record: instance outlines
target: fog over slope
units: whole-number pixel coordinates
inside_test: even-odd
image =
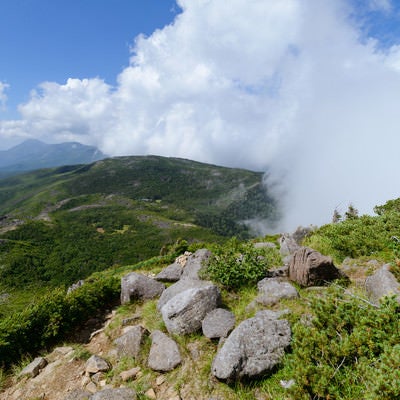
[[[137,154],[154,154],[180,157],[229,166],[271,171],[267,180],[279,185],[278,193],[285,193],[285,218],[282,228],[287,229],[303,224],[328,222],[335,207],[344,212],[351,201],[361,212],[372,212],[373,206],[400,195],[396,180],[400,165],[399,157],[400,47],[397,43],[382,43],[369,34],[365,19],[356,14],[355,1],[285,0],[231,0],[227,3],[216,0],[177,0],[182,11],[172,24],[156,31],[149,37],[138,36],[132,48],[130,63],[118,76],[118,85],[114,88],[99,78],[69,79],[66,83],[44,82],[32,94],[30,100],[19,108],[21,120],[0,120],[0,139],[35,137],[49,142],[74,141],[97,146],[105,153],[114,155]],[[396,5],[388,0],[364,1],[364,11],[388,17],[397,12]],[[7,91],[12,89],[0,83],[0,106],[5,104]]]

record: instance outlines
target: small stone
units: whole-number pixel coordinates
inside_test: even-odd
[[[20,372],[19,376],[29,376],[33,378],[33,377],[37,376],[40,372],[47,364],[48,363],[46,359],[42,357],[37,357],[28,365]]]
[[[156,380],[156,384],[157,386],[161,386],[166,380],[165,376],[163,375],[161,375],[157,377]]]
[[[91,382],[90,378],[88,376],[84,376],[82,379],[81,383],[81,387],[84,388]]]
[[[145,396],[146,396],[151,399],[156,399],[156,395],[155,391],[151,388],[145,392]]]
[[[86,386],[85,388],[88,392],[93,393],[97,392],[97,385],[93,382],[89,382]]]
[[[140,371],[141,371],[141,368],[139,367],[135,367],[131,369],[124,371],[119,374],[122,380],[123,381],[125,382],[131,379],[135,379]]]
[[[90,374],[94,374],[98,372],[105,372],[110,370],[110,366],[107,361],[100,357],[96,355],[93,355],[87,360],[85,368],[85,371]]]

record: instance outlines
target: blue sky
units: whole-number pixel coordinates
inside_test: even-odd
[[[174,0],[1,0],[0,8],[0,80],[10,85],[8,93],[8,115],[0,115],[4,117],[16,117],[16,108],[19,103],[28,101],[30,91],[43,81],[65,82],[69,77],[84,78],[100,77],[111,84],[115,84],[116,77],[129,62],[129,52],[135,37],[140,34],[151,35],[155,29],[163,27],[173,21],[179,9]]]
[[[372,212],[373,206],[400,196],[400,189],[396,184],[400,167],[400,2],[396,0],[23,0],[0,0],[0,150],[29,138],[35,138],[51,143],[74,141],[96,146],[108,155],[153,154],[186,158],[222,165],[268,171],[276,189],[285,194],[287,226],[327,221],[337,206],[342,213],[351,201],[361,212]]]

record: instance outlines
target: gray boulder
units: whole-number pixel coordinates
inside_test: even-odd
[[[148,361],[148,366],[152,369],[156,371],[167,372],[172,370],[179,365],[182,361],[180,353],[177,345],[175,341],[174,341],[162,332],[156,329],[150,336],[152,340],[152,344],[150,350]]]
[[[231,333],[217,353],[212,364],[212,374],[218,379],[231,381],[240,379],[257,377],[269,372],[280,362],[284,354],[285,349],[289,346],[291,339],[291,332],[288,320],[278,320],[280,314],[269,310],[265,310],[257,313],[255,317],[249,319],[244,321]]]
[[[163,291],[158,301],[157,305],[158,311],[170,300],[175,296],[189,289],[203,287],[210,285],[213,282],[207,281],[195,280],[186,278],[182,278],[177,282],[173,284]]]
[[[291,299],[299,297],[298,290],[288,282],[282,281],[278,278],[266,278],[260,281],[259,281],[257,285],[259,293],[258,297],[256,299],[257,302],[267,306],[273,305],[277,303],[282,299]]]
[[[149,333],[143,326],[137,325],[132,327],[129,331],[114,341],[115,346],[116,344],[118,355],[121,356],[125,356],[138,357],[142,347],[144,340],[145,336],[149,334]]]
[[[93,400],[136,400],[137,396],[136,392],[132,389],[128,388],[119,388],[115,389],[105,389],[95,393],[88,399]]]
[[[206,286],[189,289],[175,296],[164,305],[161,309],[161,313],[165,324],[169,333],[181,335],[193,333],[201,329],[203,320],[209,312],[218,307],[221,300],[221,296],[219,288],[211,283]]]
[[[202,322],[202,331],[205,336],[210,339],[215,339],[223,337],[227,337],[229,333],[233,330],[235,323],[235,317],[233,313],[227,310],[221,308],[217,308],[208,313]]]
[[[19,376],[28,376],[33,378],[33,377],[37,376],[40,372],[48,363],[46,359],[42,357],[37,357],[29,364],[24,368],[22,370],[19,374]]]
[[[370,300],[376,304],[379,304],[380,299],[386,296],[396,296],[398,302],[400,303],[400,284],[390,270],[391,268],[390,264],[386,264],[379,269],[372,275],[368,277],[365,282],[365,286],[367,294]]]
[[[333,280],[345,277],[345,275],[336,268],[331,257],[324,256],[318,252],[308,247],[302,247],[294,253],[289,266],[289,279],[299,284],[304,287],[315,286],[322,286],[329,282],[333,281]]]
[[[174,282],[178,281],[181,277],[184,268],[183,265],[177,262],[174,262],[174,263],[163,269],[160,273],[156,275],[154,279],[158,281],[173,282]]]
[[[110,370],[111,368],[108,362],[104,359],[96,355],[92,355],[86,362],[85,367],[85,372],[89,374],[95,374],[99,372],[105,372]]]
[[[289,264],[292,258],[293,253],[295,253],[300,247],[299,245],[293,237],[289,234],[283,234],[279,240],[280,248],[280,254],[283,260],[285,265]]]
[[[161,295],[165,288],[165,287],[162,283],[144,275],[133,272],[126,275],[121,278],[121,304],[125,304],[131,302],[129,301],[137,299],[140,300],[145,300],[152,299]]]
[[[193,254],[189,256],[187,260],[182,274],[182,278],[196,279],[200,279],[197,273],[202,269],[203,265],[206,265],[211,255],[210,251],[206,249],[199,249]]]

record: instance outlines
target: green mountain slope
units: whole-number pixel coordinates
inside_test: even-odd
[[[106,159],[89,165],[70,166],[36,171],[0,180],[0,261],[2,265],[0,272],[0,282],[8,288],[21,288],[31,284],[56,286],[71,283],[92,273],[112,266],[135,263],[167,251],[178,243],[192,243],[196,241],[221,241],[225,237],[232,235],[247,237],[252,233],[242,221],[253,218],[276,219],[278,207],[262,185],[262,173],[221,167],[186,160],[152,156],[142,157],[126,157]]]

